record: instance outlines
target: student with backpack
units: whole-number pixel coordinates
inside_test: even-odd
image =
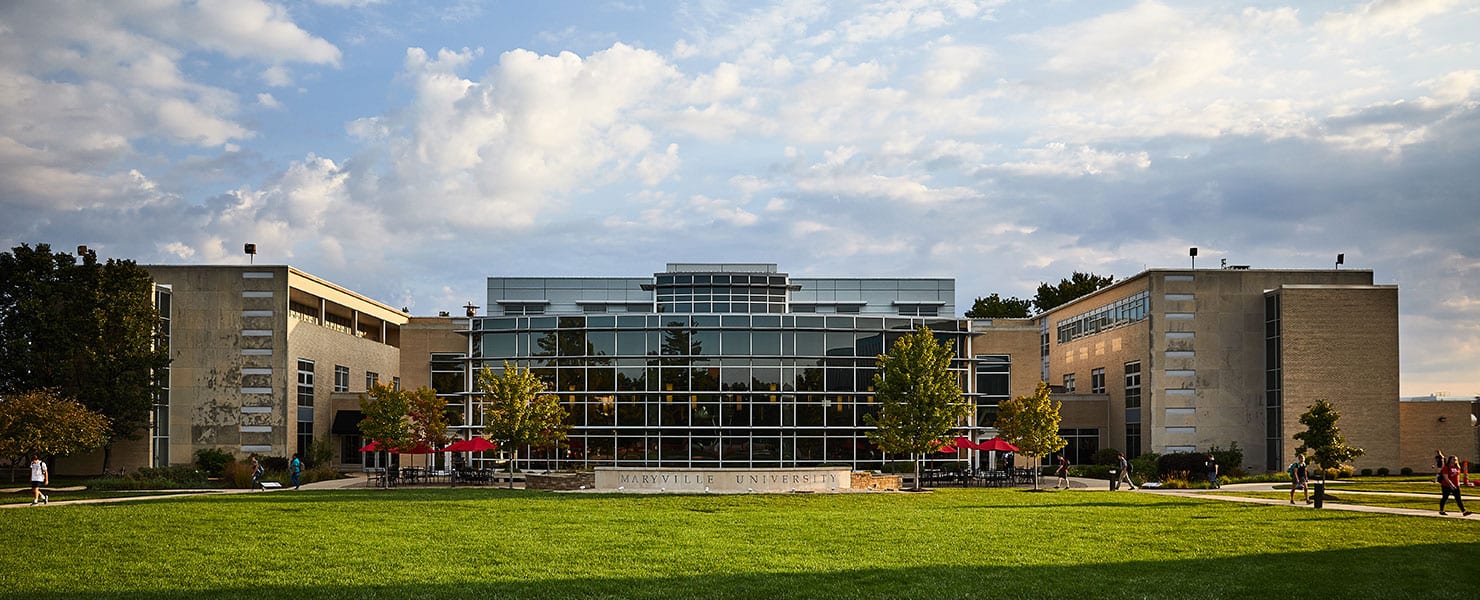
[[[295,453],[292,458],[289,469],[291,474],[291,481],[295,490],[298,490],[300,486],[300,476],[303,469],[303,465],[299,453]]]
[[[263,487],[261,481],[265,471],[258,457],[254,455],[251,458],[251,462],[253,470],[252,481],[252,488],[265,491],[265,487]]]
[[[1304,499],[1306,504],[1310,504],[1309,492],[1307,484],[1307,466],[1303,455],[1297,454],[1294,462],[1290,464],[1287,470],[1291,478],[1290,499],[1290,503],[1294,505],[1294,496],[1297,489],[1304,493]]]

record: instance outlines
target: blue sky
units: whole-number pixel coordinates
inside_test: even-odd
[[[1376,282],[1401,285],[1402,394],[1480,393],[1480,37],[1480,4],[1442,0],[1343,2],[1046,2],[900,0],[892,2],[451,2],[143,0],[94,3],[23,1],[0,4],[0,243],[87,244],[103,255],[153,263],[241,263],[243,242],[258,244],[258,262],[296,266],[420,315],[480,302],[487,275],[646,276],[670,262],[772,262],[799,276],[947,276],[957,278],[960,306],[989,293],[1021,296],[1077,270],[1126,277],[1149,267],[1184,267],[1188,246],[1200,247],[1199,265],[1242,264],[1272,268],[1325,268],[1344,252],[1347,267],[1373,269]]]

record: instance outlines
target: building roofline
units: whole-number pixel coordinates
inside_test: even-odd
[[[1182,274],[1231,272],[1236,273],[1324,273],[1340,271],[1374,274],[1373,269],[1327,269],[1323,268],[1309,269],[1281,269],[1277,268],[1243,269],[1216,268],[1212,269],[1169,268],[1149,268],[1115,282],[1110,285],[1080,297],[1070,300],[1052,308],[1032,314],[1029,318],[1037,319],[1063,307],[1110,291],[1134,281],[1148,277],[1154,274]],[[1394,284],[1383,285],[1329,284],[1308,284],[1317,287],[1334,287],[1343,286],[1367,288],[1374,287],[1398,287]],[[1284,287],[1294,287],[1294,285],[1285,285]]]

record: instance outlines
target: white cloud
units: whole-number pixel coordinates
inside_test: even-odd
[[[285,65],[274,65],[264,70],[261,74],[261,80],[267,85],[274,87],[285,87],[293,85],[293,81],[290,70]]]
[[[1327,32],[1351,42],[1358,42],[1378,36],[1410,35],[1419,24],[1460,4],[1457,0],[1372,0],[1350,12],[1329,13],[1320,20],[1319,26]]]
[[[1086,146],[1070,147],[1063,143],[1051,143],[1040,149],[1023,149],[1018,152],[1027,159],[983,166],[983,170],[992,170],[1035,176],[1059,176],[1074,177],[1090,175],[1117,175],[1127,171],[1143,170],[1150,167],[1151,161],[1147,152],[1105,152]]]
[[[270,109],[277,109],[282,107],[281,103],[269,93],[259,93],[257,96],[257,101],[260,106]]]

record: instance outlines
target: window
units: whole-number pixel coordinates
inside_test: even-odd
[[[1096,334],[1102,331],[1142,321],[1147,318],[1149,293],[1144,291],[1113,303],[1057,322],[1057,338],[1059,343],[1065,343],[1072,340]]]
[[[1073,393],[1075,390],[1075,386],[1076,374],[1072,373],[1063,374],[1063,387],[1067,393]]]
[[[1125,363],[1125,385],[1124,389],[1125,409],[1139,408],[1141,405],[1141,366],[1139,362],[1140,361]]]
[[[1126,446],[1125,453],[1128,458],[1135,458],[1141,454],[1141,366],[1139,361],[1124,363],[1124,385],[1126,436]]]
[[[299,406],[310,407],[314,406],[314,365],[313,361],[303,359],[299,359],[298,364],[298,378],[297,397]]]
[[[1066,428],[1060,430],[1059,434],[1067,443],[1062,452],[1066,459],[1072,464],[1078,465],[1093,464],[1095,454],[1099,449],[1099,430],[1094,428]]]
[[[1093,369],[1091,375],[1091,393],[1098,394],[1103,394],[1106,392],[1105,377],[1105,369],[1103,367]]]
[[[366,374],[366,391],[370,390],[374,385],[378,383],[379,379],[379,375],[375,372],[367,371]]]
[[[392,377],[392,389],[397,390],[401,389],[400,381],[400,377]]]
[[[334,369],[334,383],[333,392],[348,392],[350,376],[348,366],[336,365]]]

